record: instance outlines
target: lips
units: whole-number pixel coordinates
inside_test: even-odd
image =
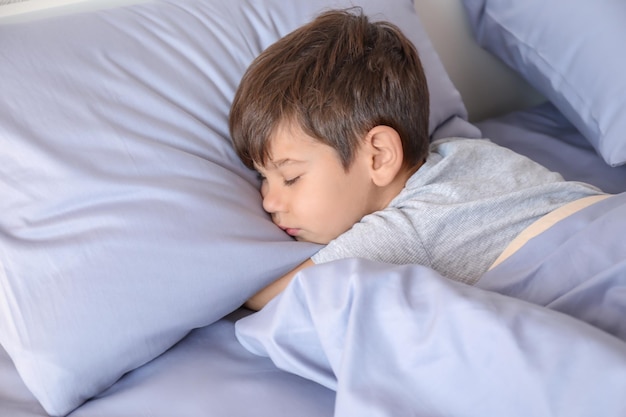
[[[296,228],[288,228],[290,227],[278,226],[289,235],[293,237],[296,237],[299,233],[300,229]]]

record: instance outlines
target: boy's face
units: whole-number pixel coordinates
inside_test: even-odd
[[[256,166],[263,179],[261,190],[264,209],[271,214],[273,222],[299,241],[306,241],[323,244],[327,243],[349,229],[364,216],[379,209],[375,196],[375,188],[369,174],[368,161],[358,152],[349,170],[345,171],[335,150],[329,146],[321,143],[307,135],[299,128],[288,125],[278,128],[270,143],[270,159],[264,167]]]

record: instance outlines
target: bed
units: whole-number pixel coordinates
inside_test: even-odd
[[[464,0],[322,0],[285,2],[281,0],[118,0],[30,0],[0,5],[0,415],[10,417],[68,416],[91,417],[308,416],[626,416],[626,247],[622,237],[626,231],[626,58],[621,54],[626,3],[618,1]],[[419,49],[431,91],[430,137],[487,138],[534,159],[568,179],[593,183],[611,196],[556,223],[484,275],[475,286],[459,285],[420,265],[396,266],[354,258],[317,266],[298,275],[284,293],[257,314],[239,306],[255,292],[314,253],[319,246],[291,241],[262,211],[256,175],[241,164],[230,146],[227,125],[228,106],[244,70],[257,53],[325,8],[357,5],[374,18],[391,20],[403,29]]]

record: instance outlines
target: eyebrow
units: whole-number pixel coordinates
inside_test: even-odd
[[[268,165],[271,165],[271,168],[275,169],[279,169],[285,165],[291,164],[294,163],[301,164],[305,162],[305,161],[296,160],[289,158],[284,158],[274,162],[273,161],[269,162],[266,166],[262,166],[255,163],[253,168],[259,172],[267,170],[267,166]]]
[[[305,161],[296,160],[288,158],[284,158],[277,161],[273,161],[271,162],[274,167],[279,168],[283,167],[285,165],[295,163],[302,163]]]

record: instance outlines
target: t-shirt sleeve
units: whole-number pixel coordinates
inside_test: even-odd
[[[427,266],[431,266],[430,256],[425,249],[419,234],[409,219],[399,209],[389,208],[382,211],[367,215],[350,229],[329,243],[312,257],[313,262],[317,264],[347,258],[364,258],[377,261],[396,264],[419,264]]]

